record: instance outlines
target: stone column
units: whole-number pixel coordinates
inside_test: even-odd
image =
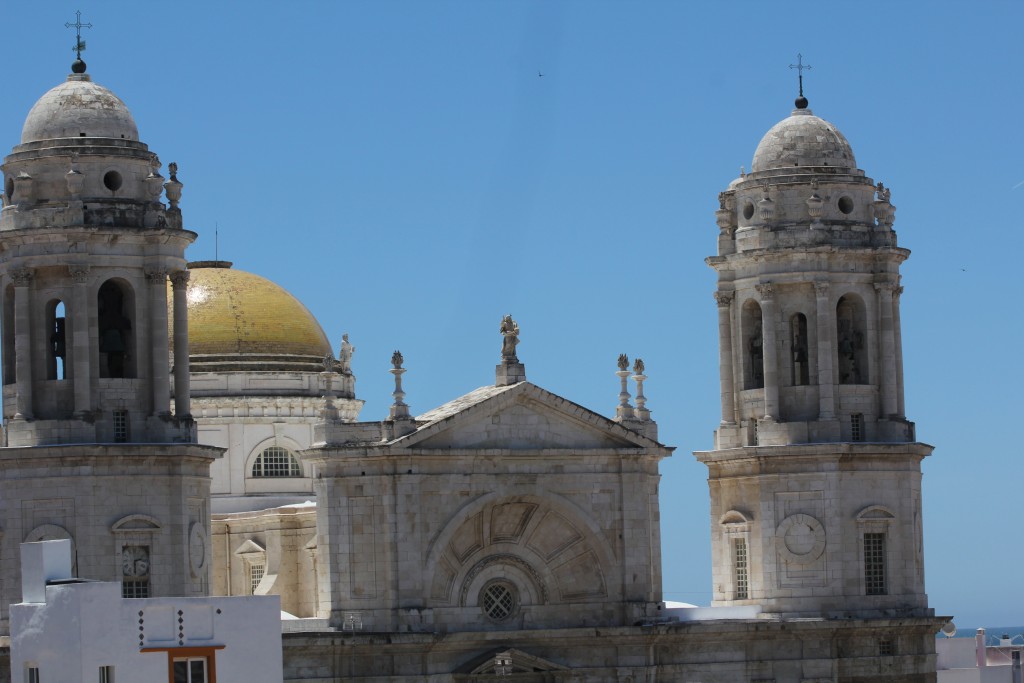
[[[10,275],[15,287],[14,325],[15,333],[15,364],[17,395],[17,406],[15,419],[32,419],[32,351],[30,326],[31,322],[31,285],[34,275],[33,269],[26,269],[13,270]]]
[[[895,345],[893,309],[893,292],[895,285],[891,283],[875,283],[879,310],[880,328],[880,357],[881,369],[880,378],[881,402],[880,419],[888,419],[897,413],[897,405]]]
[[[764,377],[764,418],[772,421],[779,419],[778,347],[777,343],[776,316],[773,285],[769,282],[755,286],[761,298]]]
[[[169,415],[170,387],[169,383],[168,312],[166,290],[167,271],[159,269],[146,271],[150,300],[149,304],[150,318],[152,396],[153,415]]]
[[[91,345],[88,286],[90,271],[90,267],[85,265],[74,265],[67,268],[74,284],[73,302],[71,310],[71,324],[72,336],[71,343],[72,365],[72,374],[74,385],[74,416],[79,419],[84,419],[92,410],[90,353]]]
[[[897,406],[897,416],[901,418],[905,418],[904,386],[902,343],[900,315],[900,298],[903,291],[903,286],[898,286],[894,289],[893,296],[893,317],[895,352],[896,376]]]
[[[734,292],[715,292],[714,296],[718,306],[719,348],[720,368],[721,420],[722,424],[735,424],[735,415],[734,392],[735,382],[733,364],[733,356],[731,314],[731,303],[734,298]]]
[[[179,419],[190,416],[190,381],[188,335],[187,306],[187,288],[190,274],[187,270],[172,272],[171,277],[173,296],[174,350],[175,413]]]
[[[816,320],[819,402],[819,420],[835,420],[835,387],[833,371],[833,359],[834,351],[832,341],[832,331],[834,323],[829,295],[829,282],[815,282],[816,302]]]

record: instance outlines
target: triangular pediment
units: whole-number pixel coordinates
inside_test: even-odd
[[[579,450],[661,448],[660,444],[609,419],[528,383],[524,382],[498,391],[478,390],[416,419],[422,424],[417,431],[398,440],[400,444],[413,449],[474,449],[537,450],[556,449]]]

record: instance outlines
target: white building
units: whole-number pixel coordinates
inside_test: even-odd
[[[29,683],[72,681],[109,683],[135,681],[181,683],[276,683],[282,680],[279,603],[276,597],[122,598],[120,583],[77,580],[71,573],[71,543],[67,540],[26,543],[21,546],[23,601],[11,606],[11,668],[13,681]]]

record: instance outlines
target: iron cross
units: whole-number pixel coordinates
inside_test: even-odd
[[[803,98],[802,83],[802,71],[812,69],[811,65],[806,65],[802,64],[802,54],[798,53],[798,61],[797,65],[789,65],[789,68],[798,70],[799,88],[799,96]]]
[[[81,59],[81,51],[85,49],[86,45],[81,39],[81,28],[92,28],[92,23],[87,23],[83,24],[81,21],[81,12],[76,10],[76,21],[73,25],[70,21],[65,23],[66,28],[76,27],[76,44],[74,48],[77,58]]]

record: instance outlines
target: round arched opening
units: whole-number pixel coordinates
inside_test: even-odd
[[[743,215],[744,219],[749,220],[753,217],[754,211],[754,206],[752,202],[748,201],[743,205]]]
[[[854,204],[852,199],[848,196],[841,196],[838,201],[838,207],[840,211],[844,214],[850,214],[854,209]]]
[[[8,201],[11,201],[13,195],[14,189],[14,183],[13,178],[9,177],[5,177],[4,186],[4,193]]]

